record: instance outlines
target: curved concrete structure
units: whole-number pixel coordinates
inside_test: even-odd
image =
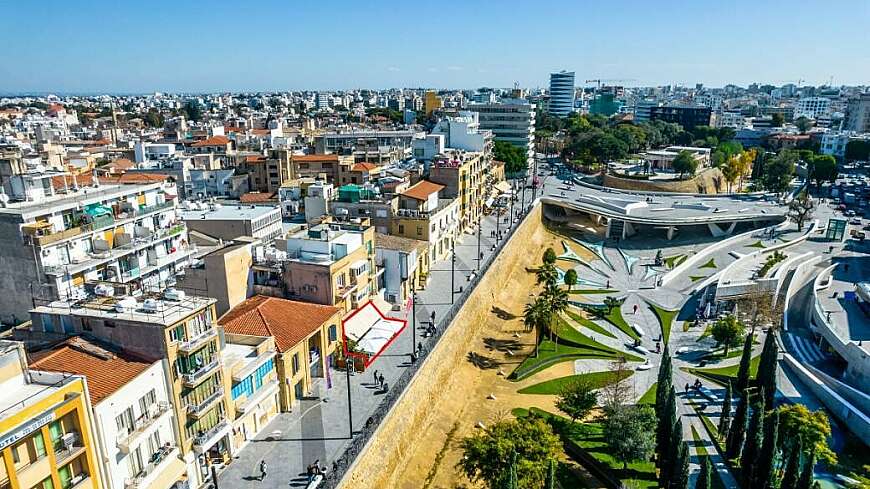
[[[669,239],[680,226],[705,226],[714,237],[731,235],[738,223],[751,223],[757,225],[782,222],[786,219],[786,207],[757,196],[724,196],[676,195],[644,192],[638,193],[609,189],[581,183],[574,185],[558,184],[545,189],[545,193],[540,199],[543,204],[561,208],[568,212],[586,213],[598,223],[607,220],[607,237],[625,238],[634,235],[636,226],[650,226],[665,230]]]

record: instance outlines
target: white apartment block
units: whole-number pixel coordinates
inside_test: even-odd
[[[493,103],[473,104],[469,106],[469,110],[477,112],[480,129],[492,131],[495,141],[505,141],[517,146],[526,148],[530,164],[534,162],[535,120],[535,105],[520,99],[507,99],[499,103]]]
[[[798,100],[795,105],[794,120],[803,117],[810,119],[815,119],[829,115],[830,107],[830,101],[828,98],[820,97],[806,97]]]
[[[440,120],[432,130],[431,134],[445,136],[445,147],[468,151],[481,152],[485,153],[489,150],[493,136],[492,131],[481,130],[477,112],[461,111],[458,116],[449,116]]]

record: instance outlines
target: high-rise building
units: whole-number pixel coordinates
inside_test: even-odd
[[[551,73],[549,89],[550,101],[549,114],[559,117],[565,117],[574,111],[575,79],[575,72],[567,72],[563,70],[559,72]]]
[[[854,131],[860,133],[870,132],[870,93],[862,93],[859,97],[849,100],[847,107],[844,125],[844,130]]]
[[[442,107],[443,107],[443,102],[440,96],[438,96],[436,92],[432,91],[428,91],[425,95],[424,103],[425,115],[428,117],[430,117],[434,111]]]
[[[495,141],[504,141],[526,149],[528,156],[529,164],[533,163],[534,155],[535,120],[535,105],[520,99],[507,99],[497,103],[475,104],[468,106],[470,110],[478,113],[479,129],[492,131]]]

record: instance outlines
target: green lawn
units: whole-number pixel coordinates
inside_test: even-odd
[[[610,453],[610,449],[603,437],[602,433],[603,429],[601,423],[571,423],[569,419],[535,408],[528,410],[522,408],[512,409],[512,414],[518,417],[527,416],[531,412],[546,419],[553,427],[554,431],[562,438],[563,442],[573,444],[581,448],[597,460],[610,468],[615,476],[629,487],[641,489],[655,489],[658,485],[656,479],[655,466],[652,461],[629,463],[628,469],[624,471],[622,462],[615,459]]]
[[[662,336],[666,345],[668,342],[670,333],[673,322],[680,310],[668,310],[651,303],[648,303],[649,308],[654,312],[660,324],[662,332]]]
[[[745,246],[748,247],[758,248],[762,249],[765,248],[764,244],[759,240],[752,244]]]
[[[549,380],[520,389],[517,393],[524,394],[547,395],[558,395],[565,387],[574,382],[579,381],[589,382],[594,389],[599,389],[607,385],[613,384],[620,380],[630,377],[634,372],[630,370],[624,370],[622,371],[612,371],[592,372],[576,375],[572,375]]]
[[[677,266],[688,257],[686,255],[680,254],[681,255],[676,255],[664,258],[665,265],[669,268],[673,268]]]
[[[717,383],[722,385],[726,385],[728,381],[735,381],[739,367],[739,364],[722,367],[704,368],[689,368],[684,370],[690,373]],[[750,367],[750,377],[753,378],[756,376],[761,355],[751,358]]]
[[[587,348],[581,348],[555,343],[545,339],[540,345],[538,358],[532,354],[522,361],[510,375],[509,379],[515,381],[521,380],[542,370],[558,363],[580,359],[600,359],[615,360],[623,356],[630,361],[643,361],[643,359],[633,355],[613,350],[605,351]]]
[[[559,338],[560,342],[567,342],[569,346],[584,347],[610,352],[616,351],[612,348],[596,341],[582,333],[576,328],[569,323],[561,316],[556,316],[553,323],[553,333]]]
[[[621,311],[621,307],[614,307],[608,314],[605,310],[601,310],[601,318],[615,326],[628,336],[634,339],[640,338],[637,334],[626,321],[623,316]]]
[[[714,269],[718,267],[717,266],[714,260],[714,258],[710,258],[707,262],[702,265],[699,266],[699,269],[710,268]]]
[[[689,278],[693,283],[703,279],[705,279],[708,277],[706,276],[689,276]]]
[[[701,359],[709,361],[719,361],[732,358],[740,357],[742,354],[742,348],[738,347],[732,347],[726,356],[724,353],[724,348],[716,349],[713,351],[702,356]]]
[[[565,314],[569,316],[569,318],[578,324],[590,330],[608,337],[613,338],[617,337],[600,325],[589,319],[582,317],[576,313],[568,309]]]
[[[569,291],[570,294],[593,295],[600,294],[613,294],[619,292],[611,289],[574,289]]]
[[[651,385],[649,389],[645,392],[637,402],[637,404],[643,404],[654,405],[656,400],[657,382]]]
[[[694,425],[691,425],[690,427],[697,454],[700,456],[707,456],[708,452],[704,446],[704,443],[697,431]]]

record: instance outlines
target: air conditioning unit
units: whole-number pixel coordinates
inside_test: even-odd
[[[116,312],[119,313],[131,312],[135,311],[138,306],[138,302],[132,297],[125,297],[115,303],[114,307]]]
[[[114,294],[114,287],[110,285],[104,284],[97,284],[94,288],[94,292],[97,296],[106,297],[112,297]]]
[[[75,445],[77,438],[77,434],[73,432],[62,434],[61,441],[64,447],[68,450],[72,449]]]
[[[184,291],[173,288],[169,288],[164,291],[163,295],[165,299],[175,301],[183,301],[186,295]]]
[[[149,313],[157,313],[159,306],[159,301],[155,299],[146,299],[143,303],[142,308],[144,312]]]

